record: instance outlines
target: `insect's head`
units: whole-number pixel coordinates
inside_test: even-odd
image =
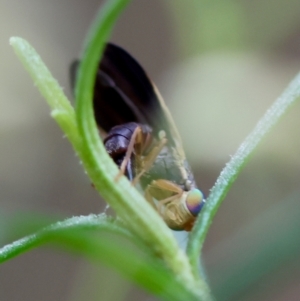
[[[180,230],[191,231],[195,220],[197,216],[201,210],[205,202],[204,197],[202,193],[199,189],[193,189],[189,191],[184,191],[181,196],[166,204],[164,211],[162,212],[162,216],[164,220],[169,227],[174,230]]]
[[[188,192],[188,193],[185,200],[186,204],[187,207],[191,214],[196,217],[198,215],[202,208],[205,202],[204,196],[202,192],[198,189],[193,189]]]

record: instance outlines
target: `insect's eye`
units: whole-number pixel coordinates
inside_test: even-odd
[[[205,202],[203,194],[199,189],[192,189],[188,194],[186,200],[186,205],[188,209],[193,216],[197,216],[201,210]]]

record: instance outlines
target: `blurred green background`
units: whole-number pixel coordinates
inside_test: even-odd
[[[207,194],[225,164],[262,115],[300,70],[300,2],[295,0],[254,1],[136,0],[131,3],[116,25],[112,41],[124,47],[142,64],[159,88],[173,114],[182,136],[187,153],[201,189]],[[62,218],[104,211],[105,204],[92,188],[69,144],[49,115],[49,110],[11,49],[7,40],[12,36],[19,36],[28,40],[40,54],[67,94],[71,97],[68,70],[70,62],[79,56],[83,39],[101,1],[36,1],[0,0],[1,13],[0,24],[1,55],[0,60],[0,140],[0,186],[1,222],[0,239],[4,242],[5,227],[11,216],[32,213],[55,216]],[[300,138],[300,105],[295,105],[258,148],[232,188],[216,217],[206,242],[203,261],[217,300],[299,300],[300,292],[300,201]],[[0,300],[10,301],[49,300],[63,301],[126,300],[155,300],[150,296],[136,288],[105,267],[96,268],[84,260],[62,252],[43,248],[30,252],[2,265],[0,271]],[[179,239],[183,244],[186,239],[182,234]]]

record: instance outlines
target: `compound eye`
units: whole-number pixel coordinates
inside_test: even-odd
[[[193,216],[197,216],[205,203],[204,197],[202,192],[198,189],[192,189],[188,194],[186,200],[186,205],[188,209]]]

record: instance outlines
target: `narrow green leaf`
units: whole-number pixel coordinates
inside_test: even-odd
[[[41,94],[46,100],[52,110],[52,117],[57,120],[57,121],[77,152],[80,152],[80,138],[78,133],[74,109],[73,108],[58,83],[53,77],[44,63],[33,47],[26,41],[18,37],[10,37],[10,43],[21,62],[30,75]]]
[[[213,218],[231,186],[255,149],[265,136],[284,114],[295,102],[300,95],[300,74],[298,74],[279,98],[274,103],[260,120],[254,129],[241,145],[235,154],[225,166],[212,189],[205,206],[194,226],[188,242],[187,252],[193,267],[194,275],[197,275],[199,270],[199,258],[205,239]]]
[[[149,291],[165,300],[198,300],[195,295],[186,289],[186,288],[170,270],[166,268],[163,262],[152,253],[138,251],[135,247],[135,243],[141,244],[130,233],[117,225],[113,220],[108,218],[103,215],[91,215],[87,216],[76,217],[60,222],[56,223],[41,230],[5,246],[0,249],[0,262],[4,262],[12,258],[17,255],[46,243],[54,243],[76,253],[82,254],[88,258],[102,262],[116,269],[127,278],[135,282]],[[134,244],[132,245],[113,239],[113,237],[108,235],[110,233],[125,237]],[[96,233],[105,235],[95,235]]]
[[[152,249],[166,264],[178,281],[194,296],[203,300],[210,300],[209,290],[205,282],[200,278],[195,279],[188,259],[184,252],[180,249],[171,231],[165,224],[159,215],[124,176],[116,184],[115,177],[118,173],[118,169],[106,152],[100,139],[93,115],[92,100],[94,80],[98,63],[106,41],[118,16],[129,0],[113,0],[107,2],[100,12],[91,30],[78,75],[78,82],[76,88],[76,95],[77,101],[76,114],[58,84],[32,47],[25,41],[19,38],[11,38],[11,44],[24,65],[31,75],[41,93],[46,99],[53,110],[52,115],[63,129],[83,163],[87,172],[96,188],[132,231]],[[15,245],[2,249],[2,260],[12,257],[36,245],[36,237],[27,237],[25,241],[21,240]]]
[[[7,245],[0,249],[0,263],[4,262],[37,246],[44,236],[50,234],[60,231],[68,229],[81,230],[86,230],[99,229],[113,232],[127,237],[136,241],[134,243],[138,243],[136,239],[127,231],[118,225],[115,221],[110,218],[106,217],[103,213],[99,215],[94,215],[75,217],[68,219],[64,221],[55,223],[40,230],[34,234],[25,237],[12,243]],[[23,228],[22,223],[25,224],[26,228],[30,228],[30,221],[26,220],[21,221],[19,217],[14,220],[12,219],[9,224],[10,228],[16,228],[15,233],[19,228],[20,230]],[[35,227],[35,220],[33,220]]]
[[[86,170],[95,186],[98,191],[123,220],[126,222],[127,226],[150,246],[164,259],[170,268],[195,294],[206,295],[208,290],[205,283],[201,280],[196,283],[194,278],[187,258],[184,253],[179,247],[171,231],[165,224],[162,219],[129,182],[124,176],[116,183],[115,178],[119,171],[108,155],[100,139],[97,127],[95,123],[92,103],[94,82],[97,68],[106,42],[116,19],[121,11],[129,1],[127,0],[117,0],[108,2],[106,6],[102,8],[91,29],[77,77],[76,94],[76,108],[78,127],[83,139],[82,160]]]

